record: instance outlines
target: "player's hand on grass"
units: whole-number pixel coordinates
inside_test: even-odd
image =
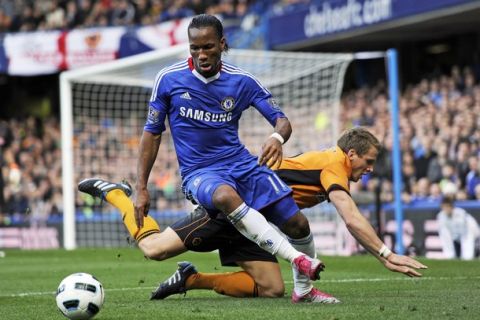
[[[407,256],[399,255],[393,253],[387,258],[389,259],[384,259],[384,263],[385,267],[391,271],[396,272],[402,273],[410,277],[420,277],[423,275],[416,270],[421,269],[427,269],[427,266],[412,258]]]
[[[283,154],[282,145],[278,139],[271,137],[262,145],[262,153],[259,159],[259,165],[266,165],[270,168],[279,166],[282,160]]]
[[[148,214],[150,205],[150,198],[148,190],[145,188],[141,188],[143,189],[137,189],[136,198],[134,205],[134,213],[136,224],[138,228],[142,228],[143,226],[144,216],[145,218]]]

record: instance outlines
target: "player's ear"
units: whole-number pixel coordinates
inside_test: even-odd
[[[358,158],[358,155],[355,149],[349,149],[347,153],[348,156],[350,160],[354,160],[352,159],[356,157],[357,156]]]
[[[221,37],[220,42],[220,47],[222,52],[225,51],[226,47],[226,39],[223,35],[223,37]]]

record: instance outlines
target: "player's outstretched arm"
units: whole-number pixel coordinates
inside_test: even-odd
[[[283,153],[282,144],[289,140],[292,130],[291,124],[287,118],[279,118],[276,120],[275,131],[267,140],[262,147],[262,153],[259,159],[259,164],[262,165],[266,164],[270,167],[275,167],[281,163],[283,157]]]
[[[359,211],[356,205],[350,196],[344,190],[335,190],[329,193],[329,197],[346,224],[348,230],[363,247],[383,263],[386,268],[394,272],[399,272],[411,277],[418,277],[422,275],[415,269],[425,269],[427,267],[414,259],[406,256],[398,255],[393,253],[384,246],[383,242],[379,239],[374,230],[368,221]]]
[[[143,223],[144,217],[148,215],[150,203],[150,199],[147,188],[148,179],[152,168],[156,158],[161,141],[161,134],[153,134],[144,130],[141,138],[139,150],[139,156],[137,164],[136,200],[134,206],[136,223],[139,228],[143,227]]]

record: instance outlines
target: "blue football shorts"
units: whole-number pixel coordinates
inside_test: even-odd
[[[253,161],[245,162],[231,163],[227,166],[220,166],[198,170],[192,174],[190,174],[183,184],[187,198],[193,199],[196,203],[200,204],[209,212],[210,216],[215,217],[219,212],[212,203],[213,194],[220,185],[228,185],[235,189],[240,196],[248,206],[262,213],[271,222],[280,227],[291,217],[300,210],[291,196],[292,190],[273,171],[266,167],[258,165],[256,159],[251,160]]]

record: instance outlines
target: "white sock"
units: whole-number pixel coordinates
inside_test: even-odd
[[[288,238],[289,241],[295,249],[307,255],[312,258],[316,258],[315,244],[314,243],[312,234],[310,233],[308,236],[300,239],[294,239]],[[308,276],[299,273],[296,268],[292,268],[293,272],[294,288],[295,293],[299,296],[302,296],[310,292],[313,286],[311,281]]]
[[[296,258],[303,254],[295,249],[280,233],[271,226],[262,214],[252,208],[248,207],[244,202],[239,207],[226,216],[229,220],[241,234],[250,240],[258,244],[261,248],[274,255],[277,255],[291,262]]]

